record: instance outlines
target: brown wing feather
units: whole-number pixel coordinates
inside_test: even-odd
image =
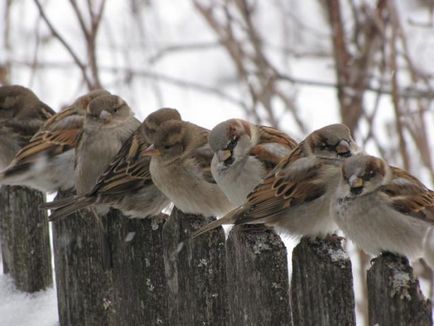
[[[285,133],[275,128],[270,127],[266,126],[259,126],[259,144],[270,143],[278,143],[283,145],[291,149],[295,148],[297,146],[297,142]]]
[[[256,220],[267,219],[263,222],[269,221],[281,215],[283,211],[291,207],[295,207],[311,201],[320,197],[326,193],[326,184],[318,181],[318,176],[322,171],[324,163],[319,161],[314,164],[308,164],[305,168],[297,169],[287,168],[283,170],[277,169],[266,177],[262,183],[258,185],[248,197],[247,200],[246,208],[242,215],[236,218],[236,224],[247,223],[251,223]]]
[[[45,152],[52,155],[61,153],[76,147],[77,141],[81,130],[71,129],[72,130],[67,130],[52,132],[42,132],[36,137],[32,138],[32,140],[18,152],[15,158],[14,163],[24,162],[29,160],[33,156]]]
[[[76,147],[81,132],[82,124],[82,117],[80,117],[75,109],[67,109],[50,117],[36,134],[30,139],[29,143],[20,150],[15,157],[14,164],[18,164],[22,162],[27,162],[35,155],[45,152],[52,155],[60,154],[66,151]]]
[[[149,156],[142,155],[142,153],[149,145],[145,139],[141,129],[138,129],[124,144],[107,169],[99,178],[89,195],[104,195],[121,193],[125,191],[132,191],[139,188],[148,183],[152,183],[149,167],[150,160]]]
[[[405,171],[396,167],[392,167],[394,179],[401,179],[401,182],[392,182],[381,187],[380,191],[387,196],[389,202],[392,207],[403,214],[429,222],[434,224],[434,192],[426,187],[416,178],[409,174]],[[406,179],[409,183],[404,183]]]

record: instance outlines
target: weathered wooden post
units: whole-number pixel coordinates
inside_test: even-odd
[[[188,238],[191,233],[213,219],[189,214],[185,214],[174,208],[163,229],[163,239],[165,252],[164,256],[165,262],[165,272],[168,284],[169,298],[168,306],[169,314],[169,325],[185,326],[204,325],[217,326],[226,325],[227,311],[225,240],[223,228],[219,228],[193,240],[182,241]]]
[[[291,290],[293,321],[294,325],[355,325],[355,318],[353,284],[351,262],[348,256],[343,249],[339,240],[329,239],[322,240],[302,238],[300,242],[294,249],[292,258],[293,266],[293,271],[291,285]]]
[[[46,213],[38,209],[38,206],[44,202],[44,195],[38,191],[23,187],[2,186],[0,190],[0,233],[4,272],[10,274],[14,281],[18,289],[28,292],[34,292],[43,289],[52,285],[52,278],[51,255],[48,223]]]
[[[287,253],[285,246],[278,235],[274,231],[265,229],[258,229],[258,226],[235,226],[230,232],[226,245],[229,313],[228,320],[230,325],[249,325],[253,326],[268,325],[292,325],[289,292]]]
[[[129,219],[116,210],[111,210],[107,217],[109,226],[109,237],[111,246],[112,260],[113,290],[113,303],[116,312],[115,316],[117,325],[138,326],[143,325],[169,325],[167,314],[168,310],[167,303],[168,297],[167,284],[164,272],[163,243],[162,232],[164,223],[167,218],[165,214],[152,218],[136,219]]]
[[[105,257],[107,253],[105,247],[108,243],[100,224],[94,214],[87,210],[84,210],[52,223],[54,257],[56,278],[59,318],[60,326],[90,326],[113,325],[114,312],[112,294],[111,271],[108,267]]]
[[[432,306],[430,300],[426,300],[420,290],[418,280],[414,278],[413,271],[406,258],[387,253],[374,259],[374,262],[367,274],[368,290],[369,325],[394,326],[414,325],[423,326],[432,325]]]

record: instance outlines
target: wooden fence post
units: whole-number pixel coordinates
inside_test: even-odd
[[[111,210],[108,216],[109,230],[112,258],[113,292],[113,301],[116,312],[117,325],[139,326],[144,325],[168,325],[167,308],[168,295],[166,278],[164,272],[163,244],[162,231],[167,215],[163,214],[154,218],[134,219],[129,219],[116,210]]]
[[[38,206],[44,202],[44,195],[38,191],[23,187],[18,187],[2,186],[0,190],[0,233],[4,272],[9,273],[14,280],[16,287],[20,290],[28,292],[34,292],[51,286],[53,281],[52,278],[51,255],[48,223],[46,212],[39,210]]]
[[[175,208],[163,227],[163,239],[165,254],[165,272],[168,284],[169,296],[168,308],[169,312],[169,325],[186,326],[204,325],[215,326],[226,325],[227,311],[225,250],[225,238],[223,229],[219,228],[193,240],[189,239],[182,243],[192,232],[213,219],[195,215],[185,214]]]
[[[112,298],[111,270],[107,268],[104,258],[106,253],[104,246],[108,245],[105,241],[103,232],[100,225],[94,215],[88,209],[59,220],[52,223],[53,243],[58,304],[60,326],[90,326],[113,325],[114,312]]]
[[[285,246],[278,235],[273,230],[260,229],[256,226],[236,226],[231,230],[226,244],[229,312],[229,325],[249,325],[253,326],[270,325],[292,325],[290,305],[287,257],[287,252]]]
[[[351,266],[351,262],[338,240],[327,239],[323,240],[302,238],[300,242],[294,249],[292,258],[293,268],[291,287],[293,321],[295,326],[300,325],[355,325],[355,320],[353,282]]]
[[[427,325],[432,326],[432,306],[430,300],[426,300],[420,290],[418,280],[414,278],[413,271],[406,258],[386,253],[374,259],[374,262],[367,274],[368,290],[369,325],[393,326],[416,325],[420,326]]]

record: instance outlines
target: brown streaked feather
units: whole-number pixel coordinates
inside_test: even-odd
[[[271,170],[282,160],[281,156],[268,150],[268,149],[261,145],[255,145],[250,151],[250,156],[252,156],[256,157],[259,161],[263,162],[264,168],[265,166],[266,171],[270,171]]]
[[[19,151],[16,156],[13,163],[15,165],[21,162],[25,162],[35,155],[45,152],[48,154],[60,154],[76,147],[81,132],[82,124],[82,118],[78,115],[76,110],[72,109],[67,109],[53,116],[45,122],[44,127],[31,138],[30,142]],[[69,129],[64,129],[65,125],[67,125]],[[65,119],[69,119],[67,124]]]
[[[78,114],[77,113],[77,109],[73,108],[74,107],[69,107],[53,115],[45,121],[45,122],[41,130],[49,130],[55,126],[57,122],[61,121],[66,118],[70,116]]]
[[[149,144],[145,139],[142,128],[139,129],[125,142],[118,153],[114,158],[107,169],[98,179],[93,189],[89,192],[89,196],[96,195],[104,195],[115,194],[140,188],[145,184],[152,182],[149,170],[150,157],[142,155],[142,154]]]
[[[299,159],[306,157],[304,150],[304,142],[300,142],[290,153],[287,158],[281,160],[277,165],[249,195],[245,204],[233,210],[221,218],[206,225],[192,234],[193,239],[221,225],[226,224],[266,223],[274,218],[278,218],[287,208],[297,206],[320,197],[326,192],[326,183],[319,183],[315,178],[316,173],[320,173],[320,169],[322,165],[319,161],[315,164],[306,167],[306,171],[299,169],[296,171],[289,169],[290,165]],[[285,190],[276,197],[278,188],[283,186]],[[305,193],[306,189],[310,192]]]
[[[293,149],[287,157],[281,160],[274,170],[274,172],[276,175],[281,173],[291,165],[292,163],[301,158],[306,157],[306,156],[303,149],[304,142],[301,142]]]
[[[276,167],[276,166],[282,159],[282,155],[269,150],[265,145],[268,144],[278,144],[287,149],[289,152],[295,148],[297,144],[294,140],[284,133],[274,128],[270,127],[262,126],[258,126],[259,133],[259,137],[257,145],[253,147],[250,151],[249,155],[256,157],[259,161],[263,162],[265,167],[266,171],[269,171]]]
[[[274,217],[278,217],[285,210],[291,207],[296,207],[316,199],[322,196],[326,193],[326,184],[317,181],[322,179],[317,177],[322,171],[324,163],[318,162],[303,169],[294,170],[290,169],[283,171],[278,175],[270,173],[268,177],[250,193],[247,199],[246,210],[240,218],[236,217],[236,224],[250,223],[262,219],[272,220]]]
[[[401,169],[392,166],[393,178],[391,183],[381,186],[380,191],[388,197],[388,201],[390,206],[401,213],[409,216],[423,220],[427,222],[434,223],[434,192],[426,187],[416,178]],[[402,184],[392,181],[397,179],[401,179],[408,180],[409,183]]]
[[[265,126],[260,126],[258,127],[259,133],[259,139],[258,144],[271,143],[276,143],[281,144],[291,149],[295,148],[297,146],[297,142],[285,133],[277,129],[271,127]]]

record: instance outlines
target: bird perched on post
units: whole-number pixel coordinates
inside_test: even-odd
[[[78,98],[75,102],[64,110],[50,117],[39,130],[31,139],[29,143],[22,148],[15,156],[7,168],[0,172],[0,184],[28,186],[46,192],[53,192],[59,190],[66,190],[74,187],[74,150],[81,132],[86,108],[90,101],[99,96],[111,94],[104,90],[95,90]]]
[[[376,255],[384,251],[395,253],[413,258],[423,257],[434,268],[433,228],[434,224],[434,192],[426,187],[417,179],[404,170],[389,165],[382,159],[367,155],[356,155],[349,159],[343,164],[340,181],[332,207],[337,224],[350,239],[365,252]]]
[[[149,170],[150,157],[142,153],[152,143],[154,135],[162,122],[170,120],[180,120],[181,116],[176,109],[163,108],[152,113],[146,118],[140,126],[122,146],[120,150],[106,169],[99,177],[95,185],[86,195],[70,198],[47,204],[45,208],[55,209],[50,216],[51,221],[61,216],[65,217],[77,210],[93,205],[106,205],[120,210],[126,215],[132,217],[142,217],[158,215],[170,202],[158,189],[152,182]]]
[[[211,165],[211,171],[214,178],[219,186],[229,199],[237,206],[243,204],[246,200],[247,196],[278,163],[282,158],[286,157],[297,144],[294,140],[284,133],[272,127],[261,126],[255,125],[240,119],[230,119],[219,124],[212,129],[209,136],[209,143],[214,153]]]
[[[38,130],[48,118],[56,113],[38,98],[30,89],[16,85],[11,86],[4,86],[0,87],[0,170],[5,169],[14,158],[19,149],[23,147]]]
[[[125,142],[140,125],[140,123],[134,116],[133,112],[125,101],[118,96],[112,95],[104,95],[96,98],[91,101],[87,107],[82,130],[76,150],[75,183],[75,187],[78,195],[83,195],[90,191],[95,184],[97,179],[104,171]]]
[[[210,171],[210,165],[213,153],[208,143],[209,130],[188,122],[171,120],[163,123],[155,135],[155,142],[145,150],[144,154],[152,156],[150,170],[153,182],[174,204],[177,208],[185,213],[198,214],[205,216],[214,216],[223,214],[229,211],[233,205],[217,185]]]
[[[344,159],[360,151],[350,134],[350,130],[343,124],[333,124],[315,131],[295,147],[288,157],[282,160],[249,195],[246,202],[220,219],[210,223],[194,233],[194,238],[223,224],[263,224],[280,228],[292,235],[300,236],[304,235],[311,236],[326,235],[336,230],[336,225],[330,213],[330,200],[336,189],[339,179],[340,167]]]

